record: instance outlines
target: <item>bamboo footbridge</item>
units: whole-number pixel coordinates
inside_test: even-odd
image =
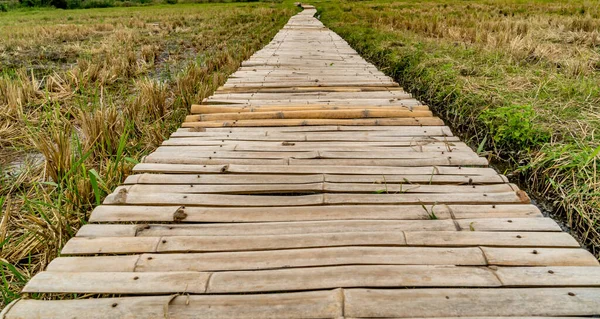
[[[528,196],[457,138],[431,111],[357,54],[346,42],[313,17],[317,10],[305,5],[265,48],[253,55],[214,95],[194,107],[182,127],[134,169],[134,173],[93,211],[89,222],[65,246],[61,255],[26,285],[24,293],[78,294],[71,300],[36,300],[26,296],[5,308],[1,319],[27,318],[333,318],[580,317],[600,314],[600,269],[598,260],[529,202]]]

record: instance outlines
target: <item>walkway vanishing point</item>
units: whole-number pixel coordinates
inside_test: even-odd
[[[213,96],[193,108],[182,128],[134,169],[133,174],[93,212],[90,219],[50,265],[23,288],[26,293],[75,293],[83,299],[50,301],[23,298],[5,308],[2,318],[230,318],[337,318],[524,317],[587,316],[600,314],[600,268],[597,260],[528,201],[528,196],[496,171],[459,139],[427,108],[351,49],[346,42],[314,18],[315,9],[305,5],[265,48],[253,55]]]

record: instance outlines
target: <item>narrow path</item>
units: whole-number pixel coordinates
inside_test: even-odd
[[[270,44],[244,63],[214,95],[194,107],[182,127],[134,169],[133,174],[93,212],[90,220],[64,248],[62,254],[23,288],[28,293],[110,294],[99,297],[60,301],[18,300],[5,308],[2,318],[343,318],[522,317],[584,316],[600,314],[600,268],[597,260],[552,220],[544,217],[523,192],[492,168],[449,130],[430,110],[353,51],[346,42],[314,18],[315,9],[305,5],[305,10],[291,19]]]

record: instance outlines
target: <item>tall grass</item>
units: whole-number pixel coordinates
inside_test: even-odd
[[[228,5],[182,5],[71,11],[68,15],[56,10],[13,12],[0,16],[0,51],[4,62],[0,66],[0,206],[2,210],[0,221],[0,307],[19,296],[19,291],[31,276],[43,269],[86,221],[90,210],[121,182],[139,159],[159,145],[183,120],[191,103],[200,101],[223,83],[227,75],[237,69],[240,63],[269,40],[293,13],[292,6],[264,4]]]

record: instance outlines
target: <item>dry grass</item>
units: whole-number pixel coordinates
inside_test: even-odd
[[[57,255],[64,244],[86,220],[91,209],[127,175],[133,165],[165,139],[180,123],[187,113],[190,104],[201,100],[213,91],[253,52],[266,43],[294,12],[291,5],[254,4],[216,4],[161,6],[64,11],[45,9],[18,11],[0,15],[0,147],[0,259],[1,307],[18,296],[21,288],[32,275],[41,270]]]
[[[433,0],[420,2],[375,0],[343,2],[315,2],[323,21],[349,41],[360,53],[396,79],[406,88],[429,104],[472,144],[508,168],[506,172],[540,199],[552,205],[553,212],[572,227],[578,236],[596,255],[600,257],[600,142],[597,137],[600,126],[600,7],[596,1],[523,1],[513,0],[491,1]]]

